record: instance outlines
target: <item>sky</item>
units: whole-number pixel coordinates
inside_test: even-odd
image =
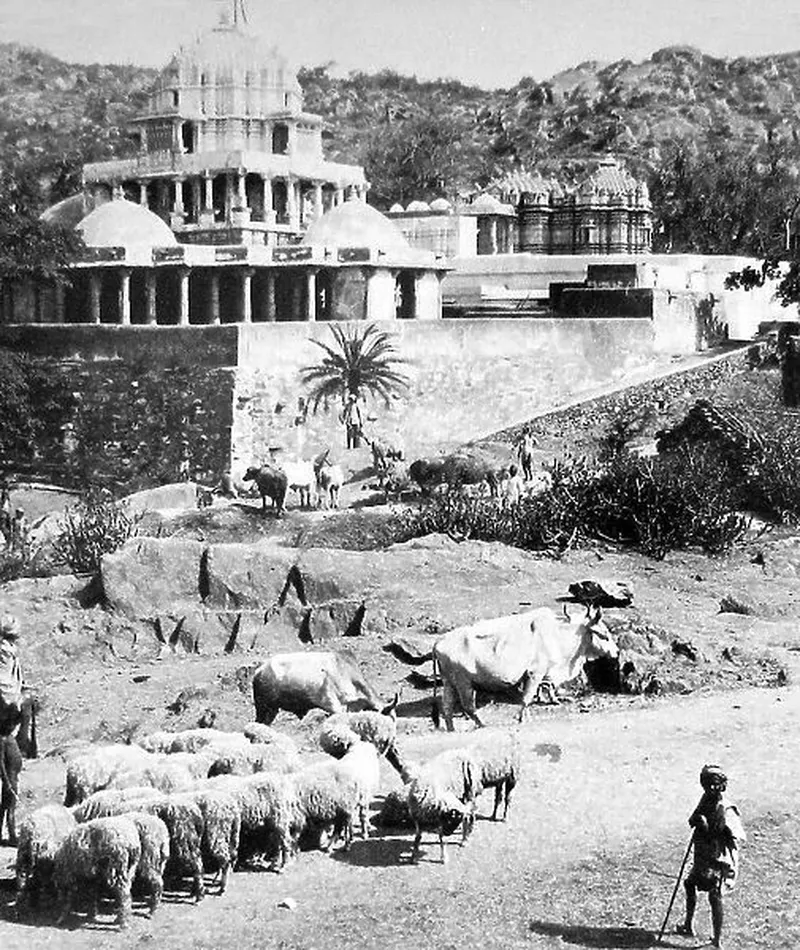
[[[587,60],[647,59],[655,50],[672,45],[691,45],[715,56],[761,55],[800,50],[800,4],[794,0],[338,0],[245,0],[252,29],[278,47],[296,67],[333,62],[336,72],[393,70],[423,79],[445,77],[488,88],[512,86],[525,75],[541,80]],[[221,6],[230,7],[233,0],[0,0],[0,41],[33,45],[73,63],[110,62],[162,67],[176,48],[217,22]]]

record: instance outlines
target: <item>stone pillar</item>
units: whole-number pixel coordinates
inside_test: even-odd
[[[498,252],[497,219],[493,216],[490,220],[490,253],[495,256]]]
[[[144,179],[138,183],[140,190],[139,201],[142,206],[146,207],[148,206],[147,187],[147,183]]]
[[[322,217],[323,211],[323,191],[321,182],[317,182],[314,186],[315,218]]]
[[[306,321],[316,321],[316,280],[317,270],[314,268],[309,268],[306,273]]]
[[[195,222],[199,223],[203,207],[202,186],[200,178],[194,177],[192,180],[192,191],[193,217]]]
[[[173,213],[177,216],[183,217],[184,213],[183,192],[183,181],[180,177],[173,180],[174,188],[174,196]]]
[[[153,270],[148,270],[145,274],[146,319],[148,325],[157,325],[157,287],[156,272]]]
[[[252,280],[254,272],[252,268],[243,268],[241,272],[242,281],[241,284],[241,321],[244,323],[252,323]]]
[[[242,210],[247,208],[246,187],[246,173],[244,169],[240,169],[236,174],[237,179],[236,190],[236,199],[237,207]]]
[[[294,271],[290,271],[291,278],[290,317],[291,321],[298,321],[302,320],[301,309],[301,295],[302,291],[301,276],[300,272]]]
[[[265,319],[269,322],[275,322],[276,318],[275,289],[275,274],[271,272],[267,274],[266,281],[265,308]]]
[[[370,321],[396,319],[394,291],[395,282],[391,271],[385,268],[366,268],[364,272],[366,280],[366,319]]]
[[[54,318],[56,323],[64,324],[65,320],[65,313],[66,293],[64,285],[60,282],[56,282],[54,290],[55,294],[55,313]]]
[[[215,325],[220,325],[220,299],[219,295],[220,289],[220,281],[218,272],[212,271],[210,274],[209,297],[208,304],[209,308],[208,313],[208,323]]]
[[[334,206],[337,207],[343,203],[344,199],[344,192],[343,187],[337,186],[334,193]]]
[[[96,271],[91,273],[89,277],[90,289],[90,322],[98,325],[101,321],[101,293],[102,281],[101,274]]]
[[[190,272],[188,268],[182,267],[178,269],[180,302],[178,320],[178,325],[183,326],[189,325],[189,276]]]
[[[288,176],[286,182],[287,203],[286,208],[289,226],[297,227],[297,220],[298,212],[295,187],[295,182]]]
[[[203,181],[204,185],[203,210],[205,212],[209,212],[213,211],[213,179],[210,171],[205,171]]]
[[[120,273],[119,304],[120,324],[125,325],[130,325],[131,321],[131,308],[130,289],[131,271],[127,268],[121,268]]]

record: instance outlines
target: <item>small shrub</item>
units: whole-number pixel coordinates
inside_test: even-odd
[[[117,550],[126,541],[137,534],[142,515],[129,513],[123,505],[91,493],[77,505],[67,509],[62,520],[63,528],[53,544],[56,558],[76,573],[86,573],[98,570],[102,555]]]

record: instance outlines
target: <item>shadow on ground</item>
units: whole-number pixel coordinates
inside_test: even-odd
[[[564,943],[603,950],[618,950],[618,948],[644,948],[656,945],[656,937],[651,931],[633,927],[595,927],[534,920],[529,925],[530,932],[545,936],[558,937]],[[676,945],[662,942],[659,946],[668,947]]]

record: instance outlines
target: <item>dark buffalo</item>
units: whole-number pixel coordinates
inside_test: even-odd
[[[444,464],[444,459],[419,458],[410,464],[408,472],[410,479],[416,483],[422,491],[426,492],[438,485],[445,483]]]
[[[262,498],[262,512],[266,513],[266,498],[270,498],[273,504],[276,515],[280,515],[283,511],[288,487],[288,479],[286,473],[281,470],[267,465],[259,467],[249,467],[243,477],[244,481],[254,481]]]

